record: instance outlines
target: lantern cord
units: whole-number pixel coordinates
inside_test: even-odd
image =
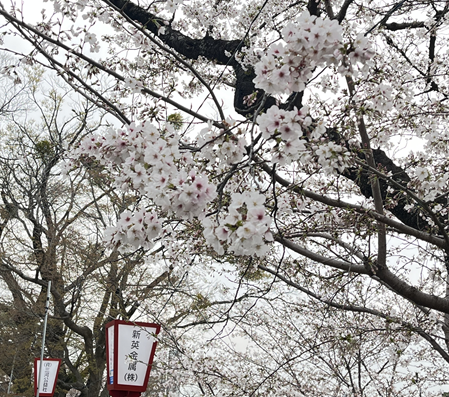
[[[47,322],[49,306],[51,289],[51,281],[48,281],[47,294],[45,309],[44,324],[43,334],[42,339],[42,345],[40,358],[38,380],[37,393],[36,397],[39,397],[40,391],[40,386],[42,374],[42,370],[44,351],[46,334]]]

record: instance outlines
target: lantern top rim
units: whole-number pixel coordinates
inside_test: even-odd
[[[157,333],[159,333],[161,326],[160,324],[153,323],[149,322],[145,322],[128,320],[124,320],[114,319],[109,322],[105,325],[105,329],[116,324],[119,325],[119,324],[132,325],[146,327],[153,327],[157,329]]]

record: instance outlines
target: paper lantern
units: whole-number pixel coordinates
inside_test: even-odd
[[[55,389],[59,370],[61,363],[61,359],[56,359],[44,358],[42,364],[42,375],[40,380],[39,389],[39,396],[45,397],[49,397],[53,396]],[[37,395],[37,391],[40,373],[40,358],[35,358],[34,363],[34,388],[35,396]]]
[[[107,375],[107,386],[109,393],[112,397],[122,397],[127,396],[131,397],[138,396],[146,390],[157,343],[155,336],[160,332],[160,325],[150,323],[136,322],[132,322],[120,320],[113,320],[106,325],[106,343]]]

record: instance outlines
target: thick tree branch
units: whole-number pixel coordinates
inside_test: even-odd
[[[354,211],[358,213],[366,215],[374,219],[382,222],[386,225],[391,227],[399,233],[403,233],[417,238],[435,245],[440,248],[447,249],[445,240],[434,235],[409,226],[403,223],[397,221],[385,215],[380,214],[367,208],[337,199],[334,199],[306,189],[303,189],[298,186],[292,184],[271,169],[266,163],[262,163],[261,166],[264,171],[269,175],[273,177],[276,182],[300,195],[333,207],[346,209]]]
[[[111,6],[121,13],[128,21],[131,24],[140,31],[152,42],[162,50],[174,58],[176,62],[182,65],[192,73],[201,83],[207,90],[209,94],[214,102],[218,112],[219,112],[221,120],[225,120],[225,116],[222,108],[213,90],[210,86],[190,63],[187,62],[178,55],[173,51],[167,47],[162,44],[159,40],[155,39],[152,35],[148,34],[143,26],[138,26],[129,16],[124,13],[122,9],[118,9],[108,0],[102,0],[111,4]]]
[[[392,291],[417,305],[447,313],[449,313],[449,301],[448,299],[425,293],[412,286],[391,272],[385,265],[381,266],[371,265],[373,266],[357,265],[348,262],[342,261],[322,256],[311,251],[291,241],[285,239],[278,236],[274,239],[284,246],[299,254],[324,265],[334,268],[342,270],[346,272],[369,275],[374,279],[379,280],[391,289]]]
[[[292,241],[276,235],[275,240],[284,246],[299,254],[319,263],[333,268],[342,270],[346,272],[353,273],[369,275],[369,272],[364,265],[360,265],[354,264],[350,262],[335,259],[323,256],[295,243]]]
[[[353,2],[355,0],[345,0],[336,18],[340,23],[344,20],[349,7]]]
[[[242,40],[228,40],[216,39],[208,35],[200,39],[190,37],[172,28],[168,22],[152,14],[128,0],[102,0],[108,4],[112,4],[130,19],[138,22],[146,29],[153,33],[160,40],[178,53],[184,56],[188,59],[195,60],[200,56],[220,65],[231,66],[234,71],[236,79],[234,99],[234,107],[237,112],[244,115],[252,112],[254,107],[248,107],[245,103],[245,97],[257,91],[259,100],[264,96],[263,90],[256,90],[253,80],[256,76],[252,68],[245,69],[236,61],[234,56],[244,44]],[[275,102],[274,98],[269,97],[264,107],[265,110],[272,106]],[[160,30],[161,26],[165,29]],[[225,54],[232,54],[231,56]]]
[[[391,31],[395,31],[413,28],[413,29],[420,28],[424,28],[426,24],[422,21],[414,21],[412,22],[408,22],[398,23],[394,22],[390,23],[386,23],[384,26],[387,30]]]
[[[362,148],[367,164],[374,169],[376,168],[376,164],[370,143],[370,139],[366,127],[363,116],[359,115],[357,120],[359,133],[361,138],[363,148]],[[386,240],[386,231],[385,224],[377,220],[378,234],[378,266],[386,266],[387,245]],[[384,214],[384,208],[383,201],[379,179],[374,175],[370,175],[369,179],[374,201],[375,210],[382,215]],[[351,98],[353,98],[355,94],[355,87],[353,79],[349,76],[346,76],[346,81]]]
[[[391,316],[383,313],[379,310],[367,308],[368,307],[337,303],[332,300],[326,299],[295,282],[280,274],[278,270],[274,270],[263,265],[258,265],[258,268],[273,275],[277,278],[281,280],[286,284],[329,306],[341,310],[359,313],[365,313],[399,324],[405,328],[418,334],[428,342],[429,342],[433,349],[438,352],[445,361],[449,362],[449,355],[436,341],[431,335],[423,330],[423,329],[405,321],[398,317]]]

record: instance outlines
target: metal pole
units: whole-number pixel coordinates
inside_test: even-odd
[[[13,361],[10,377],[10,379],[8,385],[7,394],[11,394],[10,393],[13,377],[13,373],[14,369],[15,361],[17,355],[17,351],[16,351]]]
[[[47,295],[45,309],[44,326],[42,340],[41,357],[40,355],[39,372],[38,381],[37,392],[37,396],[35,397],[39,397],[40,391],[40,386],[42,374],[42,369],[44,352],[45,342],[47,323],[49,304],[50,300],[51,286],[51,281],[49,281],[48,284],[47,291]]]

